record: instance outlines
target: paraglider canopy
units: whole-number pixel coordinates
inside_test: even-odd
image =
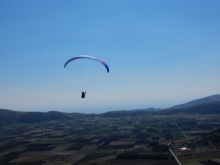
[[[107,71],[107,74],[109,72],[109,68],[107,64],[102,60],[99,58],[87,55],[79,55],[81,56],[77,56],[70,59],[64,64],[64,69],[67,65],[67,64],[71,62],[72,61],[79,59],[84,59],[82,58],[91,59],[97,61],[103,64],[105,67]]]

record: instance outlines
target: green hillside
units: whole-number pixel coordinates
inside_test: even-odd
[[[215,149],[220,149],[220,128],[204,135],[184,144],[182,145],[185,146],[186,146],[193,149],[200,148],[198,149],[204,148],[208,148],[212,150]]]

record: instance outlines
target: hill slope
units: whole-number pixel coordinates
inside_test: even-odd
[[[220,94],[216,94],[214,95],[198,99],[182,104],[171,107],[168,109],[172,109],[185,108],[198,105],[201,104],[216,102],[220,102]]]
[[[180,113],[193,114],[220,114],[220,102],[214,102],[210,103],[207,103],[194,106],[186,108],[175,108],[175,109],[173,108],[160,111],[158,111],[158,113],[165,114],[176,114]]]
[[[195,149],[196,148],[210,148],[211,150],[216,149],[220,149],[220,129],[216,129],[218,130],[215,130],[200,137],[190,141],[190,142],[185,143],[183,146],[184,146]]]
[[[57,120],[57,121],[73,119],[77,117],[81,116],[84,114],[68,113],[64,113],[55,111],[43,112],[22,112],[14,111],[10,110],[0,109],[0,126],[3,125],[13,124],[20,123],[31,123],[44,122],[53,120]]]

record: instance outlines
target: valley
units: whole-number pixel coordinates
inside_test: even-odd
[[[165,146],[171,142],[170,147],[178,157],[182,164],[199,163],[210,160],[220,159],[220,152],[219,148],[200,147],[200,149],[196,148],[189,151],[180,152],[178,149],[183,146],[186,142],[199,137],[207,133],[220,128],[220,115],[180,114],[165,115],[153,113],[149,113],[148,115],[144,115],[117,117],[81,116],[73,120],[57,121],[51,121],[47,122],[26,124],[22,123],[14,125],[2,126],[0,137],[0,164],[15,165],[41,165],[60,164],[67,165],[74,164],[87,165],[104,164],[108,165],[115,164],[142,164],[157,165],[166,163],[168,165],[175,165],[177,164],[170,152],[160,149],[155,150],[156,146],[161,145]],[[152,156],[160,154],[168,155],[162,159],[157,159]],[[200,155],[207,152],[214,152],[218,154],[212,154],[206,157]],[[137,159],[136,158],[130,159],[133,154],[138,155],[142,155],[142,157]],[[130,156],[130,158],[125,158],[118,156],[124,154]]]

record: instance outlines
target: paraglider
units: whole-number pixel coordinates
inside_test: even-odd
[[[105,63],[102,59],[95,57],[87,55],[79,55],[81,56],[77,56],[70,59],[64,64],[64,68],[71,62],[78,59],[89,59],[94,60],[101,63],[102,64],[103,64],[107,71],[108,74],[109,72],[109,68],[106,62]],[[86,91],[84,92],[81,93],[81,98],[85,98]]]

